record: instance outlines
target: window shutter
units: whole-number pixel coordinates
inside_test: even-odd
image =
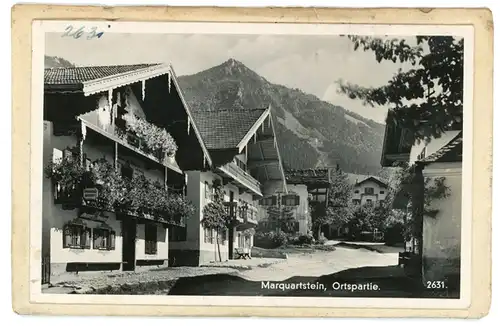
[[[96,249],[100,248],[101,240],[102,237],[101,234],[100,230],[94,229],[93,246],[94,249]]]
[[[89,228],[85,228],[83,233],[82,246],[86,249],[90,249],[91,243],[91,229]]]
[[[111,250],[115,250],[115,243],[116,233],[114,231],[110,231],[110,240],[109,249]]]
[[[65,225],[63,229],[63,248],[68,248],[71,242],[71,231],[69,225]]]

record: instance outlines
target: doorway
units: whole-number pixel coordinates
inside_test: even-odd
[[[136,234],[137,222],[129,217],[125,217],[122,221],[122,265],[122,271],[134,271],[136,263],[135,256],[135,250]]]

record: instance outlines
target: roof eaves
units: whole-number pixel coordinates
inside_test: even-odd
[[[246,134],[240,141],[237,146],[238,149],[240,153],[244,148],[247,144],[248,142],[268,116],[270,116],[270,107],[268,107],[261,115],[257,120],[252,126]]]
[[[459,132],[456,136],[440,149],[434,153],[423,159],[417,162],[420,163],[431,163],[437,161],[447,153],[463,143],[463,133]]]
[[[134,70],[101,78],[83,82],[83,90],[86,96],[131,84],[142,80],[146,80],[160,76],[171,72],[171,68],[170,65],[162,64],[158,64]]]
[[[208,162],[210,166],[213,166],[213,162],[199,130],[199,129],[196,125],[196,123],[190,108],[185,98],[182,90],[179,85],[175,72],[172,66],[169,64],[168,66],[170,71],[172,80],[178,92],[180,99],[184,106],[189,118],[194,131],[201,146],[204,153],[205,157]]]
[[[277,152],[277,153],[279,168],[282,177],[284,192],[288,194],[287,182],[283,166],[279,148],[278,143],[277,137],[274,124],[271,113],[270,112],[271,108],[269,105],[268,109],[269,113],[269,118],[271,123],[271,127],[274,135],[274,146]]]

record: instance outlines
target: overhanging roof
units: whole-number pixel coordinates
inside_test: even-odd
[[[459,132],[458,134],[445,145],[439,149],[439,150],[432,154],[419,161],[421,163],[448,162],[462,162],[463,144],[463,132]]]
[[[160,63],[152,64],[115,65],[103,66],[70,67],[58,68],[47,68],[44,72],[44,88],[45,92],[65,93],[68,92],[82,92],[86,96],[103,92],[108,92],[114,89],[165,75],[167,76],[169,84],[172,83],[176,89],[188,117],[191,125],[203,150],[204,156],[209,166],[212,166],[212,160],[209,152],[205,144],[189,106],[184,97],[182,90],[179,85],[175,72],[171,65]]]

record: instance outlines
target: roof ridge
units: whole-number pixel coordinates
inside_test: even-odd
[[[161,65],[165,63],[160,63],[156,62],[158,63],[143,63],[125,64],[121,64],[101,65],[93,65],[83,66],[63,67],[53,67],[43,68],[46,70],[58,69],[62,70],[71,69],[77,69],[92,68],[113,67],[125,67],[140,66],[144,65],[151,66]]]

